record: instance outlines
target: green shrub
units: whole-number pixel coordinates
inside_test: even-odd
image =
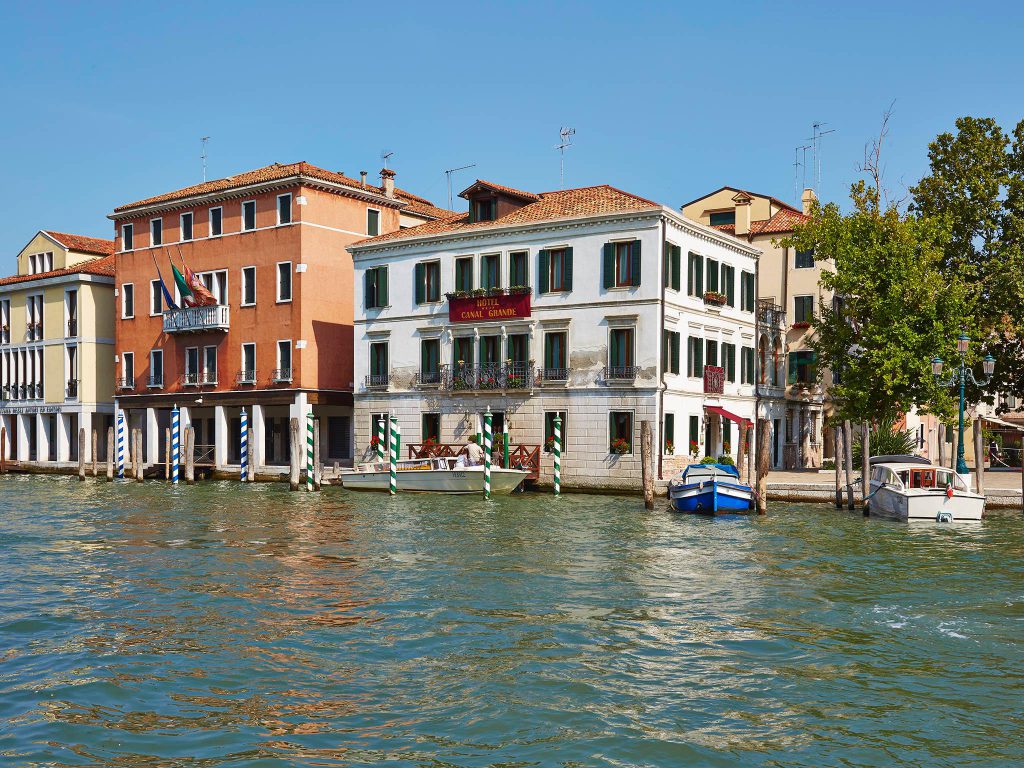
[[[735,463],[732,457],[728,455],[719,456],[716,463],[723,465],[731,466],[735,466]]]
[[[821,469],[826,470],[835,470],[835,461],[832,459],[827,459],[822,461]]]
[[[911,432],[896,429],[894,418],[885,418],[870,428],[870,452],[872,456],[913,454],[916,445],[915,438]],[[853,458],[853,466],[858,467],[862,466],[863,450],[863,439],[859,433],[854,439],[852,448]]]
[[[716,463],[716,459],[709,455],[704,457],[701,461],[702,464],[712,464]]]

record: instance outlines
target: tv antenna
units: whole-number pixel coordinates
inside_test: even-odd
[[[807,150],[811,148],[811,145],[805,145],[794,148],[794,185],[795,197],[799,200],[801,197],[802,189],[806,187],[806,158]],[[802,170],[802,188],[801,185],[801,168]]]
[[[459,171],[474,167],[476,167],[476,163],[472,164],[466,165],[460,167],[449,169],[444,171],[446,177],[448,200],[448,209],[451,210],[453,204],[451,180],[452,174]]]
[[[823,136],[835,132],[835,129],[823,130],[823,127],[828,123],[817,121],[812,124],[813,130],[813,134],[811,138],[812,144],[813,171],[812,178],[814,182],[814,187],[816,194],[820,185],[821,177],[821,146]]]
[[[560,153],[560,170],[561,188],[565,190],[565,171],[564,167],[565,149],[572,147],[572,138],[575,134],[575,129],[570,127],[562,127],[560,130],[560,144],[556,146]]]
[[[381,158],[383,162],[384,168],[387,169],[388,167],[388,162],[390,157],[394,155],[394,151],[382,150],[381,154]]]
[[[207,144],[211,136],[205,136],[201,138],[201,148],[202,146],[201,154],[202,164],[203,182],[207,182]]]

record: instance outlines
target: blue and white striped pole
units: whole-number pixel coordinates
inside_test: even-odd
[[[177,484],[179,480],[180,448],[180,411],[176,404],[172,409],[171,416],[171,480],[172,484]]]
[[[248,417],[245,408],[243,407],[240,414],[240,454],[240,476],[241,482],[247,482],[248,466]]]
[[[124,471],[126,459],[125,453],[126,449],[126,428],[124,410],[118,409],[117,432],[117,478],[124,479]]]

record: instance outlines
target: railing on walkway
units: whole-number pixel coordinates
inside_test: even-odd
[[[509,451],[509,468],[526,470],[528,480],[538,480],[540,471],[540,445],[510,444]],[[408,457],[412,459],[458,457],[466,452],[466,444],[421,443],[423,444],[407,444]],[[503,452],[500,442],[500,436],[496,436],[494,443],[494,458],[495,466],[500,466],[503,459]]]
[[[215,466],[215,445],[196,444],[194,447],[194,466]]]

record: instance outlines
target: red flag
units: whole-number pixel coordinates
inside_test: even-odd
[[[202,281],[187,265],[179,251],[179,257],[182,263],[185,281],[192,290],[192,294],[191,301],[194,306],[212,306],[218,303],[216,298],[209,290]]]

